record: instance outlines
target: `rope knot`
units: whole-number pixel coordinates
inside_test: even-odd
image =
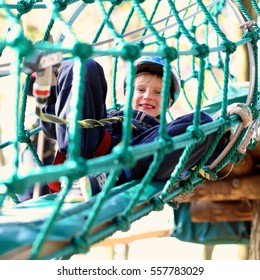
[[[77,237],[73,238],[72,243],[74,247],[76,252],[79,253],[85,253],[89,251],[89,247],[90,247],[88,243],[88,240],[82,236]]]
[[[95,2],[95,0],[83,0],[83,2],[87,4],[91,4]]]
[[[74,45],[73,50],[73,54],[76,56],[80,57],[82,59],[87,59],[92,55],[93,51],[93,47],[91,45],[83,43],[78,42]]]
[[[223,52],[226,52],[230,54],[234,53],[235,52],[237,48],[236,44],[230,41],[226,40],[227,41],[223,41],[221,44],[221,45],[225,46],[226,50]]]
[[[253,150],[255,149],[258,143],[259,142],[255,139],[251,139],[249,144],[248,145],[248,149]]]
[[[54,4],[58,10],[59,12],[64,11],[67,7],[67,2],[64,0],[54,0]]]
[[[182,79],[180,81],[181,88],[184,88],[186,81]]]
[[[171,47],[165,46],[167,47],[163,47],[162,50],[163,54],[162,56],[170,60],[171,61],[173,61],[178,58],[178,53],[177,49],[173,48],[175,47]]]
[[[178,210],[179,206],[179,204],[177,204],[171,201],[170,201],[166,203],[168,204],[168,205],[175,210]]]
[[[113,2],[113,5],[119,5],[124,1],[122,0],[117,0]]]
[[[21,15],[26,13],[30,12],[33,6],[34,2],[33,0],[19,0],[17,4],[24,6],[22,7],[18,7],[17,9],[18,11]]]
[[[24,132],[21,136],[20,134],[19,141],[20,143],[24,143],[28,144],[32,142],[31,141],[30,137],[31,135],[29,130],[24,130]]]
[[[205,70],[211,70],[212,68],[212,64],[209,62],[207,62],[205,66]]]
[[[195,56],[199,58],[206,58],[209,54],[209,47],[205,44],[195,44],[192,48],[192,49],[197,51],[198,52]]]
[[[180,186],[183,187],[184,193],[192,193],[194,189],[193,190],[193,186],[190,181],[187,180],[185,181],[180,182]]]
[[[128,231],[130,229],[130,225],[131,225],[127,217],[123,216],[116,218],[115,222],[119,230],[123,231],[124,232]]]
[[[157,197],[154,197],[152,201],[154,205],[153,210],[155,211],[159,211],[163,210],[164,206],[164,202],[161,198]]]
[[[173,34],[173,36],[174,38],[179,39],[181,37],[182,33],[180,31]]]
[[[251,38],[254,43],[258,42],[259,38],[259,36],[258,32],[254,31],[249,31],[243,35],[243,38]]]
[[[126,60],[134,61],[140,57],[141,50],[140,46],[136,45],[126,44],[124,44],[122,48],[122,58]]]
[[[32,42],[21,34],[19,36],[13,40],[12,45],[18,48],[19,52],[21,57],[29,55],[33,52],[33,46]]]
[[[113,149],[115,153],[115,154],[119,155],[117,157],[118,161],[124,165],[125,166],[134,167],[136,163],[135,157],[134,157],[132,153],[127,150],[127,149],[122,146],[118,145],[120,146],[113,147],[115,148]]]
[[[241,154],[237,151],[235,151],[233,155],[231,157],[231,161],[236,164],[241,162],[243,159],[246,153],[242,154]]]
[[[197,27],[195,25],[191,25],[191,26],[189,29],[191,33],[192,31],[193,35],[196,31]]]
[[[173,150],[174,146],[174,143],[172,141],[171,136],[170,138],[167,134],[166,137],[159,137],[157,140],[160,146],[160,151],[163,157],[164,157],[164,154],[169,152]]]
[[[202,128],[194,125],[192,125],[188,127],[187,130],[189,132],[192,134],[192,137],[198,140],[200,141],[198,142],[203,142],[205,140],[206,136]]]
[[[136,45],[140,47],[141,50],[145,48],[145,43],[142,41],[141,41],[136,44]]]

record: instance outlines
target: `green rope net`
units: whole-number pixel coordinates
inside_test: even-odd
[[[8,149],[11,155],[8,174],[1,175],[0,188],[0,204],[2,208],[0,215],[0,255],[4,258],[20,258],[37,259],[68,258],[74,254],[88,251],[90,246],[104,239],[119,230],[127,231],[133,222],[155,210],[162,210],[165,204],[177,207],[179,195],[193,192],[194,188],[206,180],[205,176],[201,176],[202,169],[211,181],[217,179],[217,172],[230,161],[239,162],[245,154],[238,153],[238,148],[250,132],[258,129],[257,123],[259,106],[258,83],[258,53],[259,27],[240,1],[188,1],[158,0],[140,1],[134,0],[124,1],[120,0],[50,1],[23,0],[16,2],[0,0],[1,31],[0,44],[1,59],[8,58],[0,64],[1,80],[11,75],[14,95],[10,122],[6,120],[11,137],[0,144],[2,155]],[[40,53],[47,56],[58,53],[62,60],[73,58],[75,65],[71,106],[72,115],[68,121],[54,118],[49,121],[66,123],[69,130],[68,158],[62,165],[44,166],[32,145],[31,138],[42,130],[38,127],[28,131],[26,127],[26,113],[28,109],[28,90],[31,74],[24,71],[24,60]],[[112,109],[120,109],[124,103],[123,133],[122,142],[108,155],[86,160],[79,157],[79,126],[85,123],[80,117],[83,82],[82,62],[90,58],[100,60],[102,65],[108,65],[106,69],[109,87],[108,107]],[[164,58],[166,71],[172,63],[181,75],[181,96],[168,114],[166,93],[170,82],[169,74],[163,76],[163,98],[159,137],[149,144],[131,146],[131,103],[135,70],[134,63],[141,55],[160,56]],[[66,197],[74,181],[82,176],[109,171],[109,176],[101,193],[86,202],[66,203]],[[59,193],[19,204],[16,194],[23,194],[33,184],[40,184],[61,179],[65,185]],[[123,167],[133,167],[138,160],[152,154],[153,161],[142,180],[135,180],[114,188],[116,178]],[[192,171],[185,178],[181,177],[183,168],[196,144],[213,132],[217,133],[211,147]],[[179,149],[184,149],[180,158],[169,179],[164,182],[151,180],[166,153]],[[176,118],[177,107],[183,113],[194,111],[193,125],[183,134],[170,138],[166,130],[167,121]],[[234,101],[246,103],[252,111],[254,122],[248,129],[243,129],[238,116],[227,116],[227,106]],[[219,157],[209,166],[205,165],[215,149],[223,133],[230,128],[234,130],[232,141]],[[29,147],[37,166],[24,173],[20,171],[21,144]],[[221,109],[220,117],[210,124],[200,125],[200,111],[212,114]],[[127,96],[122,95],[124,75],[126,78]],[[251,148],[257,140],[252,133],[248,144]],[[6,210],[6,201],[11,199],[16,205]],[[257,16],[260,8],[256,1],[251,1]],[[2,101],[1,107],[9,105],[11,96]],[[0,95],[9,96],[4,87]],[[89,120],[84,125],[93,125],[94,120]],[[2,128],[0,137],[4,139],[5,132]],[[43,11],[46,17],[38,22]],[[37,28],[37,33],[29,33],[33,28]],[[51,34],[55,42],[47,41]],[[246,61],[242,70],[240,61]]]

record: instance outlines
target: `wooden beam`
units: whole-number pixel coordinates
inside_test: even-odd
[[[235,177],[228,179],[217,181],[211,181],[204,183],[200,185],[195,188],[193,196],[183,201],[185,202],[202,200],[205,201],[216,201],[239,200],[245,200],[243,199],[252,200],[260,200],[260,175],[253,175],[247,176]]]
[[[235,176],[241,176],[246,175],[253,174],[255,170],[254,162],[252,156],[248,152],[243,159],[238,163],[237,164],[229,163],[223,168],[218,172],[218,176],[221,177],[225,176],[227,174]]]
[[[244,201],[195,201],[190,204],[190,208],[191,218],[192,222],[211,222],[244,221],[252,221],[253,215],[252,205]]]
[[[249,259],[252,260],[260,260],[260,239],[259,235],[260,225],[260,200],[258,201],[254,201],[253,204],[253,220],[251,228],[250,240],[249,253]]]
[[[165,237],[170,236],[171,230],[172,229],[167,229],[163,230],[153,231],[139,233],[135,234],[126,234],[122,236],[117,236],[116,234],[112,236],[107,238],[100,242],[93,245],[94,246],[105,246],[119,244],[127,244],[137,240],[145,239],[149,238],[160,237]]]

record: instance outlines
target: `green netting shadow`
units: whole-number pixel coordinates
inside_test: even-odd
[[[68,258],[74,254],[88,251],[91,245],[111,235],[118,230],[127,231],[133,222],[155,210],[162,210],[166,202],[176,208],[180,194],[193,192],[194,188],[206,179],[199,174],[202,169],[207,172],[210,180],[216,179],[218,171],[230,161],[239,162],[245,154],[238,153],[237,149],[252,129],[257,129],[258,108],[258,26],[239,1],[209,1],[207,7],[202,1],[177,3],[170,1],[154,1],[151,10],[151,1],[131,1],[59,2],[44,2],[22,1],[14,4],[0,3],[7,30],[0,42],[2,57],[7,49],[12,51],[14,62],[1,72],[1,76],[12,75],[16,83],[13,128],[14,138],[1,144],[2,149],[11,147],[13,154],[10,174],[1,180],[1,203],[3,209],[0,216],[1,254],[4,258]],[[67,122],[69,130],[69,141],[68,158],[63,164],[55,166],[43,166],[31,144],[30,137],[39,132],[40,128],[30,131],[25,128],[25,115],[30,74],[25,75],[23,67],[24,60],[38,52],[49,54],[62,53],[63,59],[74,58],[76,77],[73,82],[71,109],[74,113]],[[79,137],[78,122],[80,118],[83,81],[82,65],[87,58],[107,58],[112,66],[110,108],[121,108],[122,104],[117,93],[120,65],[125,65],[127,76],[126,84],[129,94],[125,100],[122,143],[108,155],[88,160],[82,159],[79,155]],[[159,139],[151,143],[131,147],[131,102],[133,91],[134,61],[142,55],[158,55],[163,57],[166,65],[162,93],[163,97]],[[182,99],[188,107],[189,111],[194,111],[193,125],[184,134],[169,138],[166,130],[167,118],[173,118],[167,115],[167,91],[170,82],[168,72],[170,63],[174,64],[181,75],[182,89]],[[74,180],[98,172],[111,172],[102,192],[88,202],[70,203],[64,202]],[[19,204],[15,194],[24,193],[33,183],[44,183],[62,178],[64,185],[60,193]],[[46,9],[49,13],[49,21],[43,33],[42,41],[35,43],[25,32],[22,19],[37,9]],[[138,159],[143,158],[152,154],[154,159],[143,179],[139,181],[133,181],[113,189],[117,177],[123,167],[133,167]],[[95,31],[81,39],[71,25],[82,11],[93,12],[96,8],[101,15]],[[245,87],[245,91],[241,93],[238,81],[231,71],[231,66],[237,54],[245,45],[248,53],[249,81]],[[194,170],[183,173],[183,168],[196,144],[212,132],[216,132],[216,137],[211,147],[199,162]],[[165,154],[178,149],[184,149],[179,161],[168,180],[157,182],[152,179]],[[245,103],[250,106],[253,113],[254,122],[249,129],[243,129],[237,116],[227,117],[227,106],[234,100]],[[234,136],[229,147],[209,166],[205,166],[223,134],[229,128],[234,129]],[[39,167],[24,173],[20,172],[20,143],[28,145]],[[221,24],[221,15],[224,8],[234,15],[237,28],[241,24],[242,34],[238,32],[238,39],[230,38],[231,34]],[[200,126],[200,113],[203,109],[211,114],[215,113],[219,108],[221,112],[220,117],[210,124]],[[127,11],[127,18],[115,27],[113,23],[113,15],[117,16],[121,8]],[[61,31],[54,43],[46,42],[57,24]],[[10,197],[17,205],[9,209],[5,209],[5,202]],[[65,21],[63,13],[72,6],[73,14]],[[253,147],[257,140],[251,136],[249,146]],[[110,39],[101,39],[105,32],[110,32]],[[34,216],[21,216],[33,210]],[[140,28],[135,28],[137,18],[140,22]],[[70,42],[62,44],[66,37],[70,37]],[[170,13],[166,16],[160,13],[166,10]],[[252,1],[254,7],[258,13],[258,6]],[[216,96],[220,97],[219,102],[213,101]],[[242,99],[237,99],[237,91]],[[25,81],[21,87],[21,79]]]

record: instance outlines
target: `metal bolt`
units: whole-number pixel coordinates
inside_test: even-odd
[[[253,20],[249,21],[243,23],[239,25],[241,29],[242,28],[247,28],[248,29],[252,27],[255,23],[255,21]]]
[[[240,184],[240,180],[238,179],[233,179],[232,181],[232,185],[234,188],[238,188]]]

